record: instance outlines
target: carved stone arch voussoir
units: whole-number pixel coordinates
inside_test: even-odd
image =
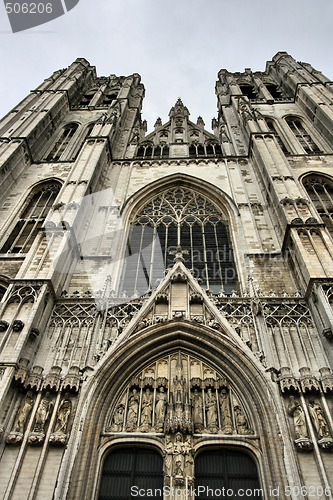
[[[145,205],[148,200],[153,196],[172,188],[178,186],[199,192],[209,200],[213,201],[221,210],[222,212],[227,214],[231,222],[239,215],[237,206],[232,198],[225,192],[216,186],[201,178],[186,174],[177,173],[160,178],[144,186],[127,199],[121,209],[125,221],[129,215],[137,212],[141,206]]]

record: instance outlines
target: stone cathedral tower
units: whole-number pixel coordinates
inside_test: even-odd
[[[307,63],[299,63],[283,51],[267,63],[265,72],[230,73],[222,68],[217,83],[218,115],[208,132],[201,117],[192,122],[185,101],[178,99],[170,111],[167,123],[159,119],[149,135],[140,113],[145,90],[139,75],[98,77],[86,59],[77,59],[69,68],[55,72],[0,121],[1,188],[0,199],[0,499],[13,500],[100,500],[161,497],[163,485],[165,497],[234,498],[332,498],[333,442],[333,326],[333,85],[329,80]]]

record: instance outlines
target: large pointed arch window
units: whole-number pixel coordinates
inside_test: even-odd
[[[191,269],[195,278],[199,279],[203,288],[209,289],[214,293],[224,292],[228,294],[237,288],[237,280],[226,218],[216,205],[199,193],[183,187],[174,187],[156,196],[147,203],[136,216],[131,226],[127,246],[127,251],[122,280],[122,290],[130,296],[143,293],[157,286],[158,282],[163,278],[165,271],[173,265],[174,257],[173,253],[179,244],[185,252],[184,257],[186,267]]]
[[[57,196],[60,190],[60,183],[56,182],[44,183],[33,190],[28,197],[25,207],[21,213],[10,235],[0,251],[3,253],[25,253],[29,251],[38,232],[41,228],[45,219]]]
[[[330,233],[333,237],[333,181],[325,177],[315,175],[311,175],[306,177],[303,182],[305,188],[317,211],[318,212]]]

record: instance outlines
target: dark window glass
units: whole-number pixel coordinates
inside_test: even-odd
[[[91,101],[95,95],[95,94],[97,90],[98,89],[94,89],[94,90],[89,91],[82,96],[80,103],[79,101],[79,105],[85,106],[89,105]]]
[[[195,157],[197,154],[197,150],[195,145],[191,144],[189,147],[189,156],[191,157]]]
[[[99,103],[98,104],[100,105],[107,106],[111,105],[113,101],[117,99],[118,92],[107,92],[107,93],[103,95],[102,101]]]

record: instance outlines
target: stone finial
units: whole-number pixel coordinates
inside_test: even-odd
[[[190,253],[186,250],[182,250],[182,249],[181,245],[178,245],[176,249],[177,250],[172,250],[168,253],[170,253],[170,255],[175,255],[174,261],[175,263],[184,262],[184,255],[188,255]]]

